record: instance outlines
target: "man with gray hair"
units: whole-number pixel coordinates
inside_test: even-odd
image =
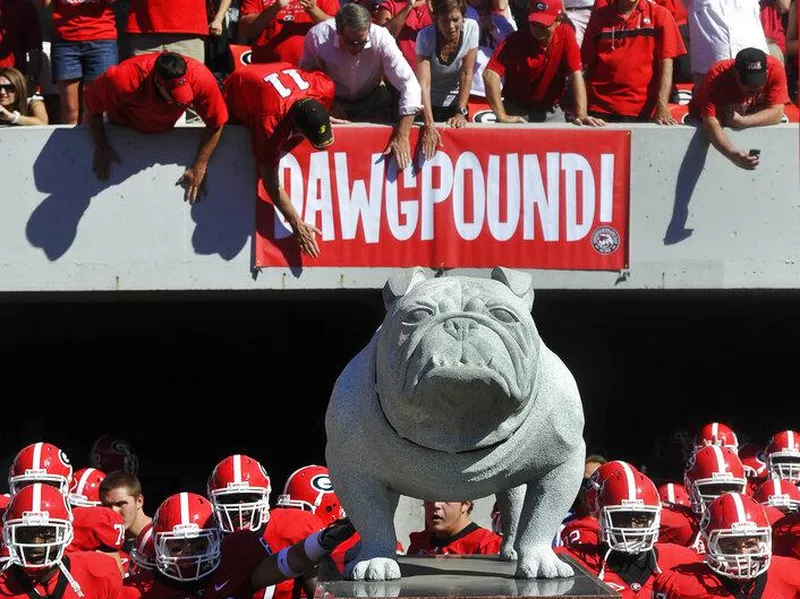
[[[315,25],[306,35],[300,68],[307,70],[320,69],[333,79],[336,90],[331,115],[360,122],[394,123],[395,127],[385,150],[384,155],[392,154],[401,170],[411,163],[409,136],[415,114],[422,108],[420,85],[413,71],[401,53],[395,40],[386,29],[372,23],[369,10],[351,1],[340,8],[335,18]]]

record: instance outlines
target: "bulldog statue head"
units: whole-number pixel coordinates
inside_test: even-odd
[[[414,268],[397,275],[388,281],[383,291],[387,315],[378,334],[378,365],[376,388],[381,407],[388,421],[400,436],[420,446],[441,452],[454,453],[489,447],[508,439],[526,418],[532,408],[539,351],[541,341],[531,315],[534,296],[531,277],[525,273],[498,267],[493,269],[491,279],[461,277],[426,279],[422,268]]]

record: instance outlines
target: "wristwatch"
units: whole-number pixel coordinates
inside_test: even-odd
[[[467,107],[463,107],[459,109],[459,111],[464,117],[468,116],[469,111]]]

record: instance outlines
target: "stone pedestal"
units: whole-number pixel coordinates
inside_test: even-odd
[[[605,585],[567,555],[560,555],[561,559],[571,564],[575,571],[575,577],[563,579],[551,579],[521,580],[513,578],[515,563],[499,561],[495,556],[449,556],[402,556],[398,558],[402,575],[401,580],[377,582],[355,581],[345,581],[327,571],[321,571],[315,599],[348,599],[358,597],[388,598],[393,597],[428,599],[518,598],[562,597],[588,599],[599,598],[619,598],[618,594]]]

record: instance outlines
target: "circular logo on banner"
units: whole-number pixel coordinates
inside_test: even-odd
[[[321,474],[313,477],[310,482],[311,486],[318,491],[325,493],[332,492],[332,484],[329,476],[325,474]]]
[[[613,253],[618,249],[620,241],[619,233],[613,228],[606,225],[595,230],[591,239],[594,248],[599,254],[608,255]]]
[[[480,123],[496,123],[496,116],[492,110],[482,110],[474,113],[472,118],[473,122]]]
[[[245,52],[240,55],[240,62],[244,65],[251,65],[252,63],[252,51],[250,50]]]

